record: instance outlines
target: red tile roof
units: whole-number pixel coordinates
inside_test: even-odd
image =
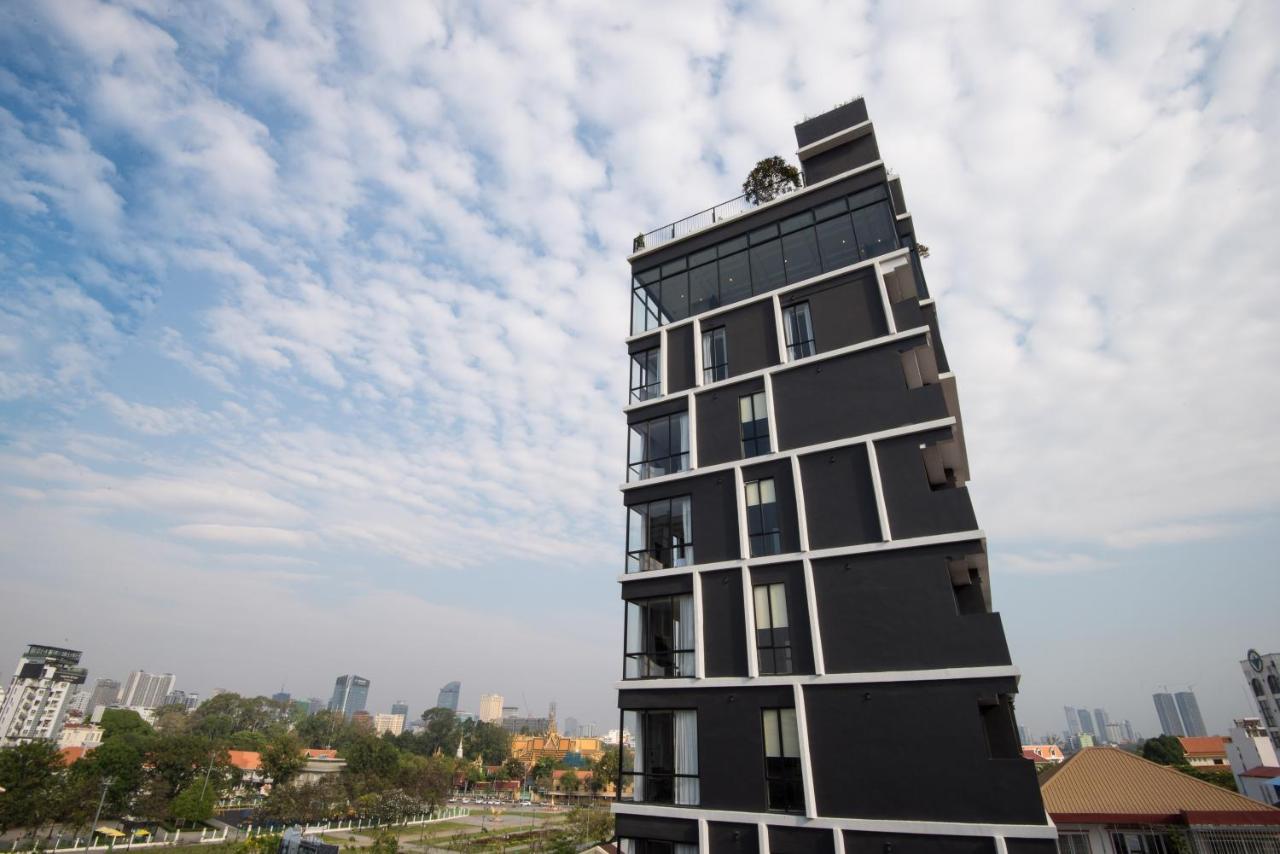
[[[1188,758],[1199,757],[1225,757],[1227,739],[1220,736],[1204,736],[1200,737],[1177,737]]]
[[[337,759],[338,753],[336,749],[305,748],[304,751],[307,757],[313,759],[321,758],[326,759]]]
[[[1275,778],[1280,777],[1280,767],[1268,766],[1259,766],[1246,771],[1240,776],[1255,778]]]
[[[260,753],[256,751],[234,750],[228,750],[230,764],[235,767],[241,770],[253,771],[261,769],[261,757]]]

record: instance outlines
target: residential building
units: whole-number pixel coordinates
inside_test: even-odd
[[[1114,748],[1089,748],[1041,774],[1043,802],[1059,833],[1058,847],[1060,854],[1208,854],[1273,854],[1280,845],[1280,810],[1211,784],[1170,767],[1154,764],[1132,753]]]
[[[519,706],[508,706],[504,705],[502,709],[502,718],[516,717],[519,713]]]
[[[640,236],[630,257],[633,299],[626,481],[622,488],[628,523],[621,584],[625,618],[619,701],[622,723],[637,743],[625,756],[615,826],[625,852],[659,850],[843,851],[1052,852],[1054,833],[1041,804],[1033,763],[1022,758],[1013,706],[1017,683],[1000,619],[992,610],[987,552],[966,488],[969,473],[956,390],[900,181],[886,171],[861,98],[795,126],[804,186],[756,206],[741,198]]]
[[[504,717],[500,722],[503,729],[512,734],[526,734],[539,735],[546,734],[550,727],[550,721],[548,717],[528,716],[518,716]]]
[[[500,721],[502,717],[503,699],[502,695],[494,694],[481,694],[479,700],[478,719],[483,722],[496,722]]]
[[[322,698],[316,697],[312,697],[307,700],[308,712],[307,710],[308,715],[313,715],[326,708],[326,703]]]
[[[272,700],[283,705],[288,705],[292,699],[290,693],[283,690],[272,695]]]
[[[438,708],[446,708],[456,713],[458,711],[461,686],[460,681],[453,681],[444,685],[439,691],[436,706]]]
[[[1092,716],[1087,709],[1081,708],[1077,710],[1080,723],[1081,732],[1087,734],[1095,736],[1098,734],[1094,727]]]
[[[1250,648],[1245,659],[1239,663],[1269,737],[1275,746],[1280,747],[1280,653],[1261,654],[1256,650]]]
[[[392,704],[390,711],[392,715],[399,715],[407,721],[409,717],[409,708],[407,704],[401,701],[397,701]]]
[[[343,713],[349,720],[356,711],[365,711],[370,681],[355,674],[337,676],[333,693],[328,706],[329,710]]]
[[[1108,722],[1106,726],[1106,740],[1112,744],[1124,744],[1131,743],[1131,739],[1128,737],[1124,723],[1112,722]]]
[[[1186,736],[1177,738],[1183,748],[1186,760],[1190,766],[1207,770],[1227,770],[1230,766],[1227,753],[1227,739],[1220,736]]]
[[[127,679],[121,691],[119,705],[129,708],[154,710],[161,707],[169,693],[174,690],[175,677],[172,673],[154,674],[139,670],[131,673]]]
[[[65,724],[61,732],[58,741],[59,749],[72,748],[85,748],[85,750],[92,750],[101,744],[105,730],[99,726],[91,724]]]
[[[69,717],[80,720],[87,719],[88,706],[92,697],[92,692],[82,688],[72,693],[67,705],[67,713]]]
[[[1182,736],[1187,734],[1182,722],[1176,703],[1172,695],[1166,692],[1152,694],[1163,735]]]
[[[0,747],[11,746],[34,740],[56,741],[60,736],[69,701],[77,686],[84,684],[87,676],[86,670],[78,666],[82,653],[76,650],[33,644],[19,659],[0,708]]]
[[[1258,718],[1236,719],[1226,741],[1226,752],[1238,790],[1245,795],[1259,799],[1266,803],[1276,803],[1268,781],[1280,779],[1280,760],[1270,734]]]
[[[1055,744],[1030,744],[1022,746],[1024,753],[1028,751],[1035,755],[1041,761],[1056,764],[1063,762],[1065,757],[1060,747]]]
[[[394,735],[398,735],[403,732],[405,724],[405,714],[395,714],[377,713],[373,719],[373,726],[375,733],[379,736],[389,732]]]
[[[358,709],[350,713],[349,719],[355,728],[367,731],[374,731],[374,721],[373,716],[366,710],[362,709]]]
[[[187,710],[191,710],[197,707],[199,703],[199,694],[195,692],[186,692],[180,689],[173,689],[166,697],[161,705],[164,706],[177,706]]]
[[[1174,695],[1175,701],[1186,735],[1192,737],[1204,737],[1208,735],[1206,726],[1201,714],[1196,697],[1191,690],[1178,692]]]

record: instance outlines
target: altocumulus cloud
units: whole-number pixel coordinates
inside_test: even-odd
[[[932,256],[926,263],[962,386],[979,518],[1011,551],[1011,570],[1104,573],[1150,543],[1225,538],[1275,518],[1280,455],[1266,428],[1277,420],[1274,243],[1277,203],[1280,9],[1270,3],[1165,2],[1135,12],[1098,3],[992,4],[617,4],[107,4],[83,1],[6,6],[0,13],[0,398],[4,420],[3,565],[58,555],[49,584],[95,584],[108,549],[122,583],[100,589],[99,608],[146,588],[151,629],[176,631],[189,593],[225,590],[371,618],[370,643],[424,648],[489,619],[494,642],[561,657],[602,685],[614,676],[615,615],[608,581],[620,566],[623,363],[627,286],[623,258],[633,234],[726,197],[759,156],[791,150],[790,122],[863,92]],[[397,652],[380,665],[350,661],[350,639],[319,639],[301,669],[316,682],[347,666],[393,671],[407,660]],[[457,662],[498,687],[524,669],[476,654]],[[587,683],[560,692],[603,718],[607,693]],[[0,636],[11,647],[41,624],[20,620]],[[566,619],[551,638],[542,619],[560,608]],[[37,579],[21,588],[34,603],[50,595]],[[200,660],[219,680],[236,670]],[[453,674],[418,663],[433,681]],[[135,657],[148,645],[117,639]]]

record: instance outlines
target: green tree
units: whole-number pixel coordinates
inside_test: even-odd
[[[742,189],[747,201],[752,204],[762,204],[791,189],[799,187],[801,183],[801,177],[798,170],[778,155],[759,160],[742,185]]]
[[[1162,765],[1179,766],[1186,765],[1185,751],[1177,737],[1168,735],[1161,736],[1145,740],[1141,745],[1140,754],[1143,758]]]
[[[170,800],[194,780],[201,778],[212,768],[226,768],[229,763],[225,752],[206,739],[193,735],[159,736],[150,743],[147,755],[149,774],[161,785],[161,794]]]
[[[192,782],[179,792],[172,802],[171,810],[173,817],[185,822],[204,822],[213,816],[218,794],[214,786],[206,786],[202,780]]]
[[[261,762],[264,773],[272,780],[273,786],[287,785],[307,764],[300,739],[292,733],[279,734],[269,742],[261,753]]]
[[[564,823],[565,834],[575,844],[574,851],[579,851],[591,844],[608,841],[614,837],[614,821],[609,808],[605,806],[592,805],[576,807],[569,812]]]
[[[548,787],[549,783],[553,778],[553,773],[555,769],[555,760],[548,756],[543,756],[536,760],[531,771],[531,776],[538,785],[544,788]]]
[[[462,734],[455,712],[445,708],[437,707],[424,711],[422,718],[426,726],[421,736],[425,755],[429,755],[438,751],[446,756],[453,756],[456,750]]]
[[[572,770],[567,770],[561,776],[559,782],[559,786],[562,791],[569,792],[575,792],[579,789],[580,781],[576,772]]]
[[[479,756],[486,765],[500,765],[510,757],[510,734],[503,728],[487,722],[469,721],[463,726],[463,742],[464,758],[473,759]]]
[[[0,833],[15,827],[37,828],[47,820],[52,818],[57,805],[56,791],[63,768],[59,751],[52,742],[33,741],[0,751],[0,785],[5,791],[0,797]]]
[[[145,777],[143,767],[148,745],[148,739],[132,735],[103,740],[103,743],[73,766],[73,774],[82,775],[93,780],[96,786],[102,781],[109,781],[104,809],[107,815],[120,815],[126,813],[133,798],[142,787]]]
[[[1207,768],[1200,768],[1186,767],[1180,769],[1199,779],[1233,792],[1238,792],[1233,773],[1229,770],[1215,770]]]
[[[601,790],[617,784],[619,775],[619,753],[617,749],[609,748],[593,765],[593,783],[598,782]],[[627,753],[629,759],[631,752],[628,748]]]
[[[443,804],[452,788],[454,773],[454,761],[448,757],[438,756],[428,757],[408,756],[403,758],[396,780],[399,789],[404,793],[414,811],[428,811],[435,810]]]
[[[229,748],[239,750],[262,752],[268,744],[267,736],[260,732],[252,730],[241,730],[231,734],[227,742]]]
[[[513,757],[507,760],[503,765],[502,771],[506,779],[519,780],[524,781],[526,770],[522,761]]]
[[[139,736],[153,734],[153,728],[145,722],[137,712],[127,709],[109,709],[104,710],[100,724],[104,730],[103,737],[104,742],[120,736],[132,735]]]
[[[397,854],[398,846],[398,839],[396,835],[388,830],[380,830],[374,837],[371,846],[366,850],[368,854]]]
[[[354,735],[341,750],[340,754],[347,762],[347,773],[354,776],[371,775],[387,779],[395,772],[399,764],[400,755],[395,746],[367,732]]]

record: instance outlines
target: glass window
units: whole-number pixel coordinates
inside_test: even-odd
[[[712,262],[695,268],[689,272],[690,294],[690,314],[695,315],[720,306],[717,266],[713,260]]]
[[[657,270],[635,277],[633,284],[633,299],[632,330],[633,334],[657,328],[661,324],[659,296],[660,292],[660,284],[657,280]]]
[[[626,617],[626,647],[624,679],[694,677],[695,630],[692,594],[682,594],[627,602]]]
[[[816,349],[811,320],[809,303],[806,301],[786,307],[783,312],[784,332],[789,360],[795,360],[815,355]]]
[[[781,221],[780,226],[781,233],[785,235],[791,232],[796,231],[813,224],[814,220],[814,215],[812,211],[805,211]]]
[[[660,348],[654,348],[631,354],[631,402],[639,402],[658,397],[661,393],[660,358]]]
[[[893,219],[888,202],[882,201],[852,212],[853,225],[859,245],[862,259],[867,259],[897,249],[897,239]]]
[[[797,720],[794,708],[762,709],[762,720],[765,749],[768,808],[773,811],[804,812],[803,781]]]
[[[822,272],[815,234],[813,227],[808,227],[783,236],[782,241],[787,283],[792,284],[815,276]]]
[[[667,318],[666,322],[684,319],[689,313],[689,278],[687,273],[682,272],[662,280],[662,315]]]
[[[781,287],[786,283],[786,275],[783,260],[782,245],[780,240],[773,240],[759,245],[753,246],[750,251],[751,280],[754,293],[759,294]]]
[[[758,662],[758,672],[762,675],[788,674],[792,672],[791,644],[785,587],[781,582],[753,586],[754,611]]]
[[[835,218],[819,223],[815,229],[821,257],[823,271],[828,272],[860,261],[859,249],[850,217],[843,214]]]
[[[750,556],[755,557],[776,554],[781,551],[781,540],[774,480],[769,478],[745,483],[747,515],[747,523],[750,547]]]
[[[699,804],[697,713],[693,710],[647,710],[643,711],[625,711],[623,715],[623,729],[632,733],[635,744],[634,752],[624,752],[624,759],[630,759],[622,769],[622,788],[631,787],[633,800],[637,802],[694,805]]]
[[[751,296],[751,287],[748,254],[745,250],[727,257],[721,257],[718,263],[719,267],[719,288],[722,304],[727,304],[739,301]]]
[[[691,502],[689,496],[682,496],[628,507],[628,546],[626,571],[630,573],[690,565],[694,561],[691,531]]]
[[[689,464],[688,414],[681,412],[630,425],[628,481],[640,480],[688,470]]]
[[[716,329],[704,332],[702,338],[702,350],[703,384],[709,384],[727,378],[727,342],[725,328],[721,327]]]
[[[753,246],[766,242],[778,236],[779,232],[777,223],[764,227],[752,232],[748,235],[750,244]]]
[[[847,198],[840,198],[832,202],[820,206],[815,209],[815,216],[818,221],[824,220],[845,212],[848,210]]]
[[[762,391],[740,397],[740,413],[742,457],[746,458],[770,453],[770,438],[765,396]]]

